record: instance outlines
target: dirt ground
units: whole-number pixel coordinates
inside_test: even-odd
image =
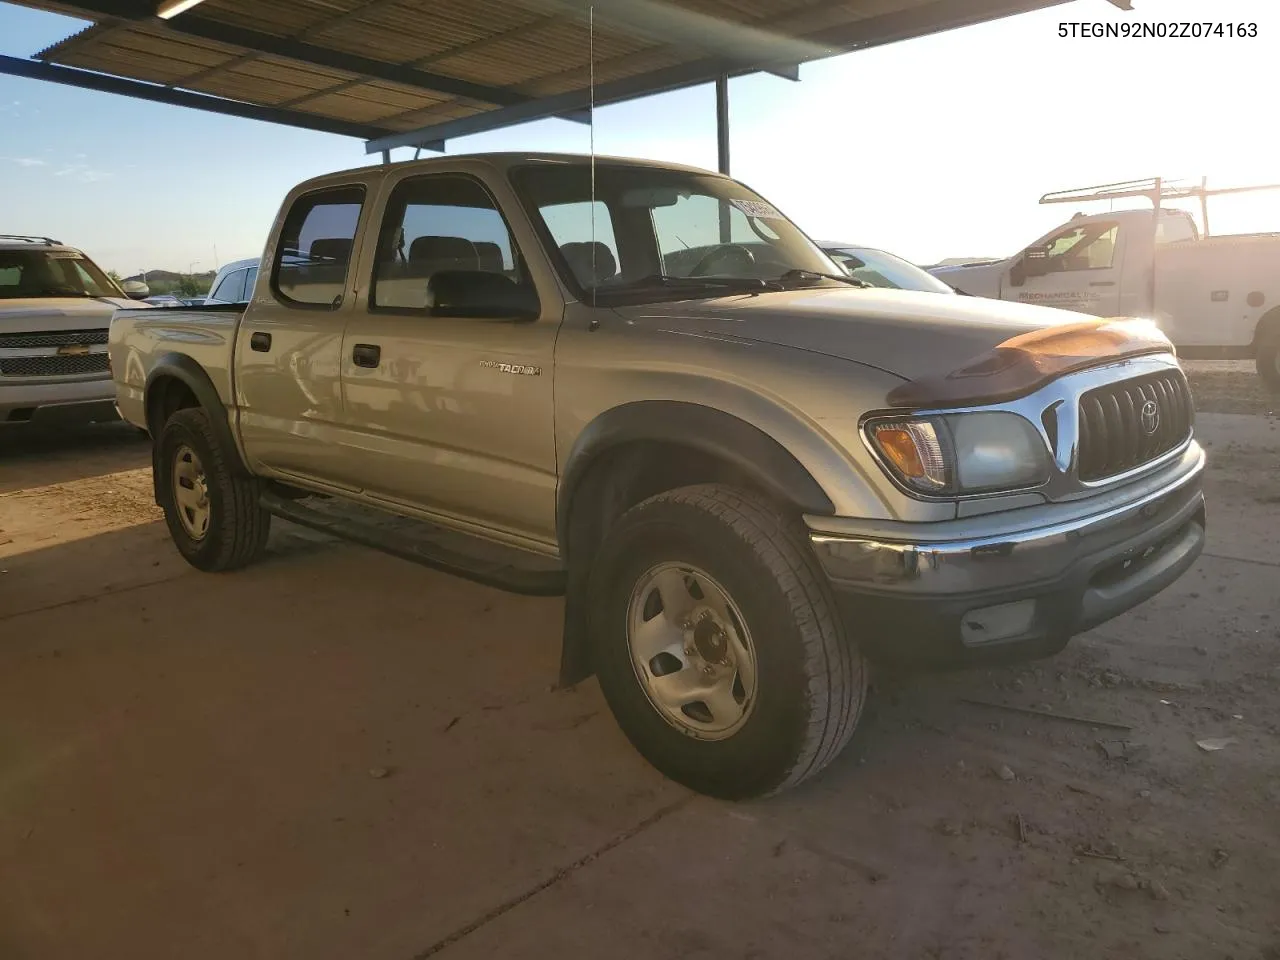
[[[1267,389],[1256,374],[1254,361],[1183,361],[1194,394],[1197,410],[1202,412],[1255,414],[1263,416],[1280,416],[1280,395]]]
[[[775,958],[1166,958],[1256,960],[1280,958],[1280,430],[1271,416],[1205,412],[1198,424],[1209,451],[1210,548],[1189,576],[1150,603],[1075,640],[1062,656],[1025,667],[879,680],[856,740],[819,780],[774,800],[732,805],[692,796],[647,768],[618,733],[594,681],[554,693],[560,601],[512,597],[277,523],[270,559],[238,575],[202,576],[180,562],[150,500],[147,445],[125,429],[100,428],[60,437],[0,437],[0,959],[276,958],[402,960],[434,957]]]

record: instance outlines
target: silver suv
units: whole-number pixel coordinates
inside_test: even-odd
[[[118,419],[107,353],[108,329],[114,310],[130,304],[125,292],[82,252],[45,237],[0,236],[0,425],[31,422],[107,421]]]
[[[256,282],[259,258],[252,258],[234,261],[223,265],[218,271],[211,284],[209,293],[200,306],[220,304],[239,304],[248,302],[252,295]]]

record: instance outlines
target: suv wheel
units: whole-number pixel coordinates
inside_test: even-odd
[[[663,774],[701,793],[733,800],[781,791],[817,773],[839,754],[855,728],[866,695],[867,667],[855,644],[844,633],[822,574],[799,529],[765,503],[725,486],[699,486],[663,493],[629,510],[610,530],[592,572],[592,626],[597,646],[597,673],[605,695],[623,731],[641,754]]]
[[[251,563],[263,553],[270,528],[270,515],[258,505],[259,485],[255,480],[232,469],[227,451],[222,450],[207,412],[199,407],[179,410],[165,423],[159,438],[156,462],[161,503],[172,539],[183,557],[196,568],[211,572],[236,569]]]

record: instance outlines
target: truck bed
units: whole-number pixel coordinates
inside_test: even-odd
[[[207,373],[224,404],[233,408],[232,365],[235,337],[245,305],[216,304],[183,308],[125,308],[117,310],[112,317],[108,345],[112,374],[117,386],[117,400],[122,417],[136,425],[146,427],[143,395],[148,376],[166,354],[177,353],[190,357]]]

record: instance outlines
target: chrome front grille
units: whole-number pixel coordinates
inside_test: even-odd
[[[1079,443],[1078,478],[1085,482],[1101,481],[1137,468],[1180,446],[1190,435],[1194,417],[1192,399],[1186,379],[1180,370],[1171,368],[1143,376],[1097,387],[1082,394],[1078,403]]]
[[[15,348],[54,348],[64,346],[84,345],[88,346],[108,343],[108,329],[92,329],[90,330],[76,330],[26,333],[0,334],[0,349]]]
[[[108,372],[108,354],[104,352],[89,354],[6,356],[0,358],[0,376],[13,377],[50,377],[69,376]]]

